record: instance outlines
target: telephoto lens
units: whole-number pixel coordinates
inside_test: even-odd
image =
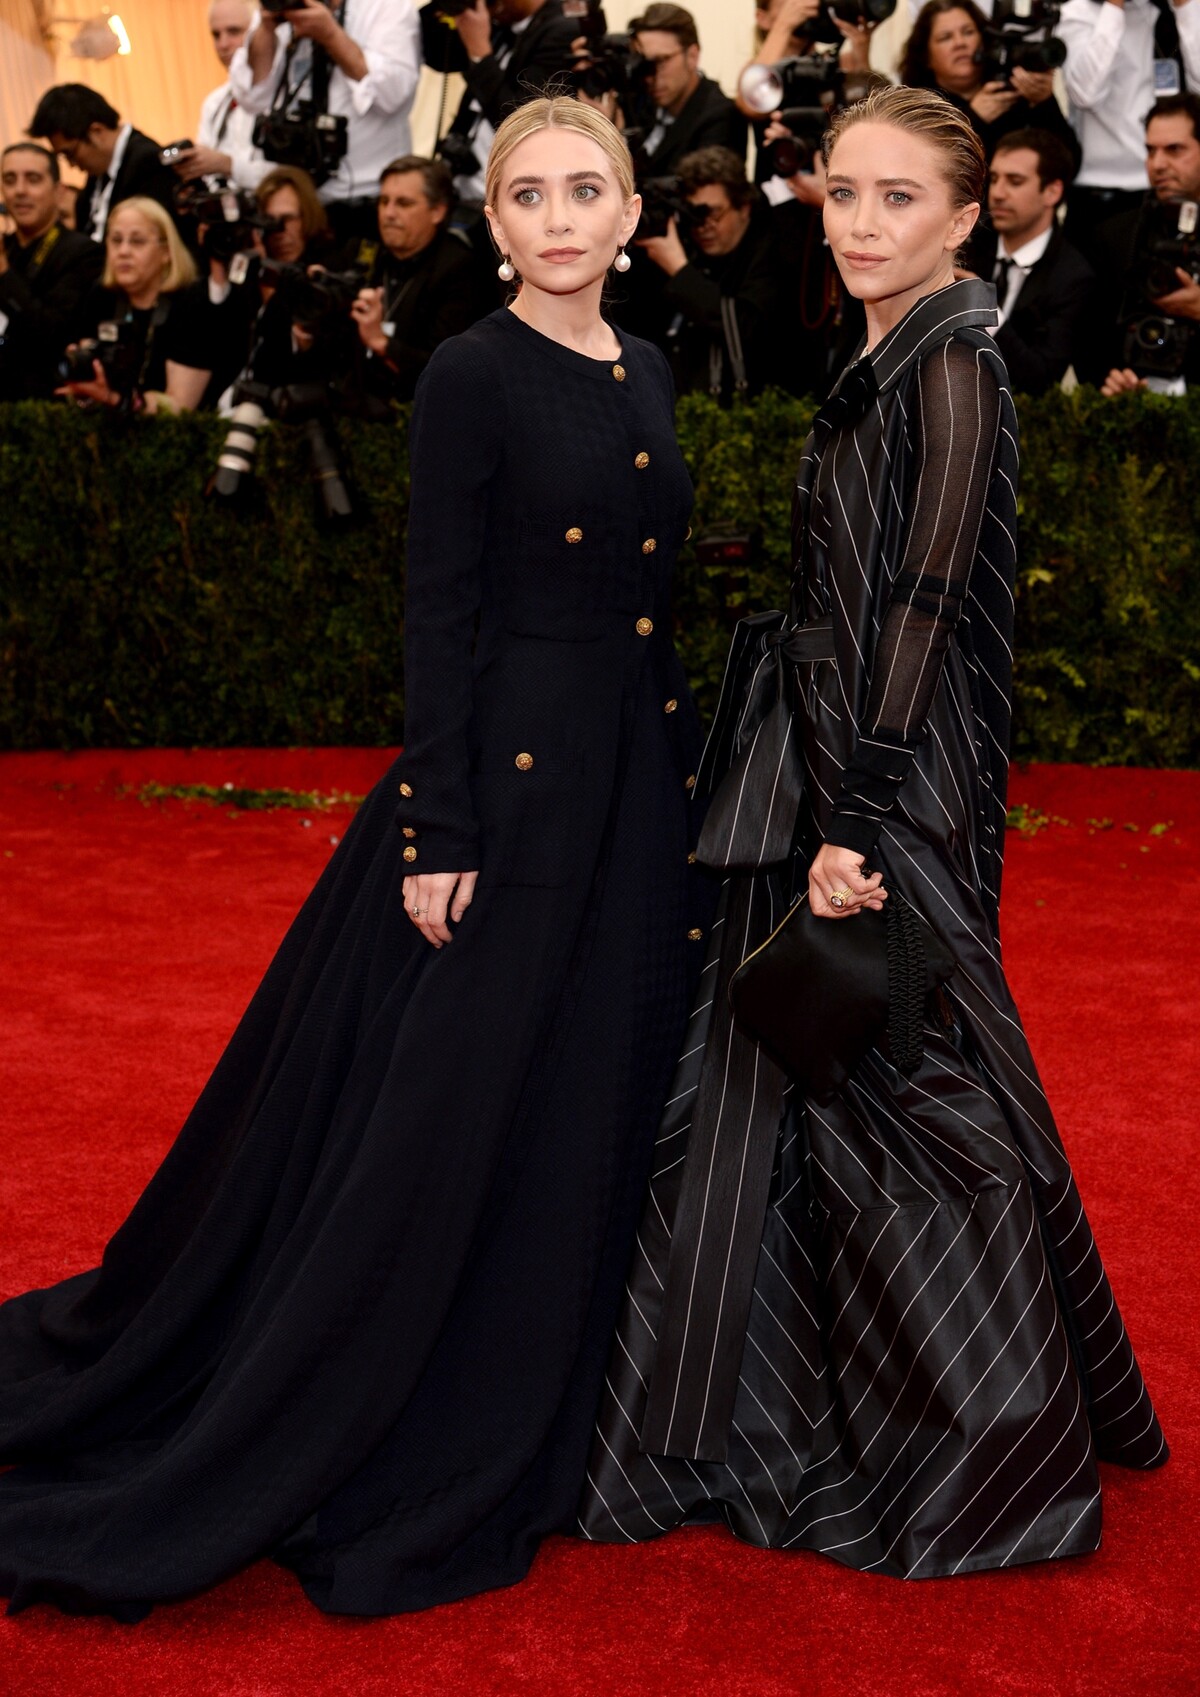
[[[264,409],[257,401],[243,399],[234,407],[231,417],[231,425],[221,451],[210,487],[210,492],[224,499],[231,500],[237,497],[245,483],[252,474],[261,429],[266,417]]]

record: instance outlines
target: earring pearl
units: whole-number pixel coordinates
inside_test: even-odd
[[[497,275],[502,282],[509,283],[515,279],[516,271],[509,256],[506,255],[497,270]]]
[[[613,262],[614,269],[621,273],[625,273],[630,269],[632,262],[629,256],[626,252],[623,245],[618,250],[617,254]]]

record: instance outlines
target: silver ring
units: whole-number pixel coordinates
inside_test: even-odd
[[[420,907],[415,907],[411,909],[412,917],[419,918],[423,911]]]

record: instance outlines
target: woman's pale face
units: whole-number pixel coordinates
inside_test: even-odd
[[[938,86],[951,92],[973,91],[980,81],[979,67],[975,56],[981,49],[982,39],[978,28],[966,11],[954,9],[938,15],[934,22],[929,41],[928,51],[929,69]]]
[[[937,148],[925,139],[886,123],[862,122],[848,127],[837,141],[828,164],[823,226],[846,290],[870,306],[894,299],[904,311],[924,294],[953,280],[953,255],[971,232],[980,210],[978,202],[954,209]]]
[[[167,246],[159,230],[146,216],[137,210],[118,208],[109,219],[106,235],[107,254],[116,285],[130,295],[144,293],[162,281],[168,258]]]
[[[640,196],[626,200],[612,166],[600,145],[587,135],[565,129],[544,129],[531,134],[515,147],[505,163],[496,205],[486,209],[494,239],[524,282],[553,295],[569,295],[586,289],[604,278],[620,246],[631,238],[640,213]]]

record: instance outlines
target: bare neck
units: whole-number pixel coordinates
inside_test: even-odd
[[[599,279],[596,283],[571,294],[561,295],[551,294],[525,282],[509,310],[526,324],[540,333],[585,356],[600,359],[615,358],[621,348],[611,328],[601,316],[600,307],[604,279]]]

